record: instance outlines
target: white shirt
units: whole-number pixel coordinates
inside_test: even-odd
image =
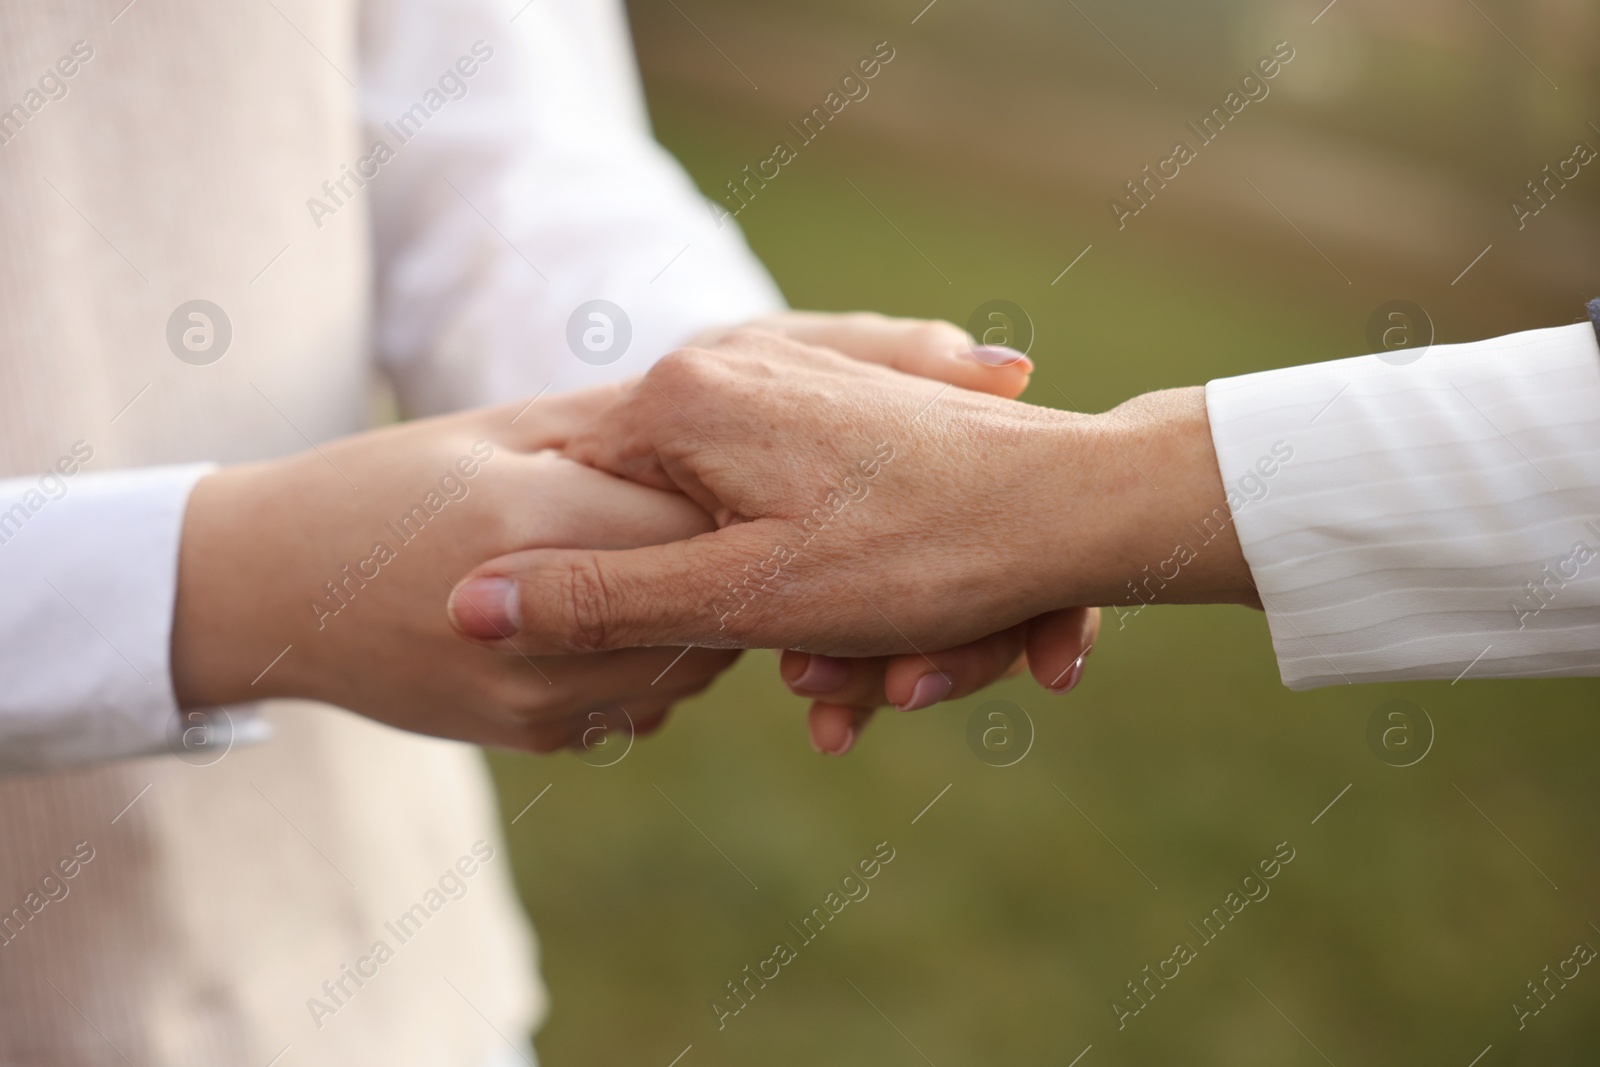
[[[450,4],[371,0],[363,10],[360,92],[366,146],[383,139],[396,157],[359,189],[369,199],[378,267],[375,359],[410,414],[437,413],[633,375],[704,327],[737,322],[782,307],[782,297],[729,221],[719,224],[684,172],[651,137],[621,4],[563,0],[529,3],[507,27],[508,11],[486,0]],[[58,469],[0,483],[0,770],[41,769],[164,750],[177,715],[169,659],[180,532],[189,491],[211,467],[203,464],[102,472],[90,457],[65,455]],[[565,340],[573,311],[591,299],[607,299],[625,309],[633,336],[624,357],[603,366],[577,359]],[[487,227],[497,232],[503,252],[485,272],[477,254]],[[440,100],[419,136],[400,140],[425,115],[410,110]],[[347,197],[336,190],[317,199],[336,214]],[[311,217],[328,224],[328,216],[308,202]],[[487,58],[469,46],[492,40]],[[413,126],[395,126],[410,112]]]
[[[1409,364],[1374,355],[1211,381],[1206,390],[1212,435],[1243,552],[1266,610],[1283,681],[1292,689],[1387,680],[1600,675],[1600,357],[1594,328],[1586,322],[1467,344],[1433,346]]]

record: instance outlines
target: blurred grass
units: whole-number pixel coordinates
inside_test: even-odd
[[[537,1039],[546,1066],[636,1063],[721,1064],[1066,1064],[1092,1043],[1081,1064],[1461,1064],[1493,1045],[1481,1064],[1581,1064],[1600,1060],[1600,974],[1584,972],[1520,1033],[1510,1003],[1581,939],[1597,945],[1597,683],[1587,681],[1423,683],[1291,693],[1279,686],[1263,619],[1241,608],[1154,608],[1105,633],[1078,691],[1057,699],[1020,680],[919,715],[883,714],[847,759],[818,758],[804,741],[803,704],[780,687],[773,655],[757,651],[615,766],[492,755],[503,808],[516,814],[548,784],[554,788],[509,829],[519,883],[542,935],[553,1016]],[[810,147],[739,219],[796,307],[858,308],[964,320],[981,301],[1000,296],[1025,306],[1038,328],[1031,402],[1098,410],[1143,391],[1276,365],[1360,353],[1370,296],[1332,284],[1311,249],[1257,258],[1166,232],[1097,248],[1055,286],[1049,283],[1091,238],[1063,223],[1056,204],[844,140]],[[897,849],[895,862],[721,1032],[708,1003],[772,949],[881,840]],[[772,137],[762,124],[656,94],[657,131],[710,192]],[[987,767],[968,750],[964,732],[974,708],[1000,695],[1026,708],[1038,729],[1032,752],[1013,768]],[[1368,716],[1395,697],[1421,704],[1438,728],[1433,750],[1412,768],[1387,767],[1366,746]],[[1297,857],[1213,944],[1202,947],[1185,924],[1198,921],[1283,840]],[[1121,1033],[1108,1003],[1184,939],[1200,953]]]

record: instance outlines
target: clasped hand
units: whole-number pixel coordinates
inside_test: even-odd
[[[913,710],[981,688],[1027,662],[1038,682],[1060,693],[1076,685],[1098,629],[1099,611],[1059,603],[1028,573],[1055,548],[1048,524],[1032,524],[1044,471],[1077,461],[1051,450],[1077,417],[1013,402],[1026,380],[1020,360],[955,387],[937,376],[917,377],[773,331],[747,330],[669,356],[564,446],[570,458],[650,488],[683,493],[713,517],[716,532],[636,551],[532,549],[481,565],[454,595],[456,628],[487,647],[573,654],[639,646],[786,648],[781,671],[792,690],[812,698],[812,742],[823,752],[845,752],[878,705]]]
[[[198,482],[185,515],[172,646],[173,689],[184,708],[295,696],[331,703],[408,730],[533,751],[583,746],[596,727],[650,734],[678,700],[702,690],[747,647],[786,648],[780,670],[793,690],[812,698],[811,739],[822,752],[845,752],[875,707],[888,703],[910,710],[978,689],[1015,668],[1024,649],[1037,679],[1061,691],[1074,685],[1097,626],[1097,613],[1029,600],[982,568],[949,568],[938,559],[1000,557],[986,523],[958,505],[975,470],[929,448],[994,447],[996,441],[965,435],[985,418],[1023,430],[1028,421],[1058,416],[1004,399],[1021,393],[1031,367],[1013,353],[978,350],[959,328],[876,316],[785,313],[750,329],[720,333],[664,360],[639,382],[414,422],[356,435],[283,460],[224,468]],[[1025,505],[1026,476],[1013,476],[1013,504]]]

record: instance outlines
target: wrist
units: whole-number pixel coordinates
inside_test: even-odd
[[[1097,605],[1138,607],[1158,603],[1256,603],[1254,588],[1237,537],[1216,460],[1202,387],[1143,394],[1108,412],[1065,424],[1053,445],[1060,453],[1082,457],[1072,468],[1063,464],[1060,483],[1053,490],[1058,565],[1050,582],[1058,606]]]
[[[253,683],[290,637],[272,647],[285,628],[278,587],[285,572],[285,539],[273,533],[277,520],[273,507],[275,474],[288,460],[224,468],[199,480],[190,495],[182,529],[173,622],[171,658],[173,687],[181,708],[219,706],[272,696],[296,695],[290,669],[280,662],[268,675]]]

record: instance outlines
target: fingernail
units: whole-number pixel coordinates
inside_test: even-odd
[[[1087,650],[1072,664],[1059,684],[1049,687],[1051,692],[1059,695],[1063,695],[1071,691],[1080,681],[1088,652]]]
[[[1017,365],[1028,371],[1033,371],[1034,365],[1027,355],[1020,351],[1006,346],[982,345],[973,348],[965,354],[966,358],[972,359],[990,366],[999,367]]]
[[[903,712],[917,711],[933,705],[946,699],[952,691],[954,686],[953,680],[944,674],[936,672],[924,675],[915,683],[911,697],[905,704],[898,705],[898,709]]]
[[[512,636],[519,632],[521,625],[521,607],[517,584],[513,580],[501,577],[474,578],[453,591],[449,604],[449,612],[455,628],[465,635],[481,639],[492,639]]]
[[[834,657],[812,654],[803,672],[790,685],[792,689],[805,693],[819,695],[830,693],[840,688],[848,681],[849,673],[846,661]]]
[[[826,755],[841,756],[845,754],[852,748],[857,736],[857,732],[856,728],[852,726],[844,736],[842,742],[832,749],[825,752]]]
[[[792,686],[797,678],[805,672],[812,657],[808,654],[797,654],[791,657],[784,650],[772,650],[780,657],[780,677],[785,685]]]

